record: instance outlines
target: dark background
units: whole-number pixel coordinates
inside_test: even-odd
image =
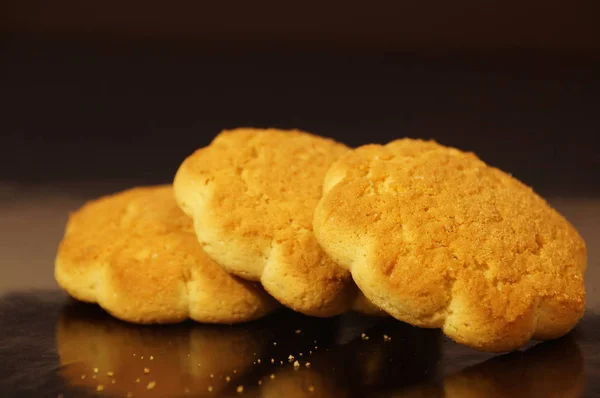
[[[169,182],[182,159],[196,148],[207,144],[221,129],[239,126],[298,128],[336,138],[352,145],[386,141],[403,136],[429,138],[478,153],[485,161],[509,171],[545,195],[595,196],[600,192],[598,140],[600,128],[600,8],[595,1],[425,1],[403,6],[395,2],[212,2],[106,1],[102,2],[5,0],[0,7],[0,181],[11,183],[92,183],[101,181],[124,185]]]

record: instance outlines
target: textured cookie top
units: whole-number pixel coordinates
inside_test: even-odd
[[[447,334],[456,340],[484,350],[499,351],[514,348],[532,337],[543,339],[562,335],[572,328],[583,314],[585,301],[583,277],[586,264],[586,245],[572,226],[528,187],[498,169],[488,166],[474,155],[426,141],[401,139],[384,146],[368,145],[346,154],[333,165],[327,174],[324,186],[324,195],[315,212],[314,224],[316,236],[328,254],[341,265],[350,269],[359,287],[371,301],[397,318],[419,326],[442,327]]]
[[[267,291],[285,305],[303,313],[318,316],[334,315],[347,309],[356,292],[348,272],[340,268],[327,257],[317,243],[312,230],[312,220],[314,209],[321,196],[324,176],[331,164],[349,149],[345,146],[332,140],[299,131],[290,131],[250,129],[237,129],[220,133],[209,146],[198,150],[184,161],[177,173],[174,184],[176,197],[182,209],[194,218],[198,238],[207,253],[228,271],[250,280],[260,280]]]
[[[257,318],[273,310],[276,306],[273,300],[258,286],[228,275],[203,252],[195,237],[191,220],[177,207],[171,186],[137,188],[89,202],[70,217],[64,238],[60,244],[56,261],[55,275],[58,283],[74,297],[85,301],[96,302],[114,315],[127,321],[146,323],[176,322],[188,318],[204,322],[239,322]]]

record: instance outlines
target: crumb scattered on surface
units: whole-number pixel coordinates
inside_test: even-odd
[[[273,342],[273,345],[276,346],[277,344],[277,342]]]
[[[258,359],[257,362],[259,365],[261,363],[261,359]]]
[[[200,367],[202,365],[200,363],[196,366]]]
[[[288,360],[290,363],[294,361],[295,357],[294,356],[290,354],[288,357]]]
[[[99,384],[96,388],[96,391],[100,392],[104,390],[104,386],[100,384],[100,386]]]
[[[316,351],[318,348],[318,346],[315,345],[314,348]]]
[[[112,371],[108,371],[107,374],[107,376],[111,377],[114,376],[114,372]]]
[[[280,364],[281,365],[283,365],[283,361],[281,359]]]
[[[298,360],[296,360],[293,364],[294,368],[296,368],[296,369],[300,367],[300,364]]]
[[[211,392],[213,391],[213,386],[211,385],[208,386],[208,391]]]
[[[312,351],[313,350],[309,351],[309,355],[312,355]]]
[[[311,364],[310,362],[306,362],[305,365],[307,368],[310,368]]]
[[[315,389],[314,386],[313,387],[312,385],[308,387],[308,389],[310,392],[314,392]]]
[[[111,383],[114,384],[116,383],[116,379],[112,379]]]
[[[230,382],[231,379],[230,376],[226,376],[225,378],[226,382]]]
[[[262,385],[262,380],[258,380],[258,385]]]
[[[236,390],[237,393],[242,393],[244,391],[244,387],[241,385],[237,387]]]
[[[365,335],[367,334],[363,332],[362,334],[361,332],[361,339],[364,340],[369,340],[369,336],[367,335]]]
[[[58,393],[57,398],[64,398],[64,395],[63,394],[59,394]]]
[[[146,374],[150,373],[150,369],[148,368],[144,368],[144,373]]]
[[[274,364],[275,362],[274,358],[271,358],[270,360],[271,364]]]
[[[140,378],[136,378],[135,382],[138,383],[140,383],[141,379],[140,381]]]
[[[214,374],[212,372],[209,376],[210,378],[214,378]]]
[[[94,375],[92,377],[93,379],[97,379],[95,378],[98,376]]]
[[[299,353],[299,356],[303,356],[303,353]]]
[[[186,387],[185,389],[184,387],[184,392],[187,393],[191,392],[190,391],[190,389]]]
[[[149,359],[151,360],[154,360],[154,357],[152,356],[151,355]]]
[[[147,386],[146,388],[149,390],[151,390],[155,388],[156,384],[156,382],[154,381],[150,381]]]
[[[386,334],[383,335],[384,342],[389,342],[391,341],[391,337]]]
[[[144,359],[144,356],[141,356],[141,359]]]
[[[298,328],[296,331],[295,329],[295,334],[300,334],[301,332],[300,328],[299,330]]]
[[[135,353],[132,354],[135,358],[136,354]]]
[[[133,393],[132,392],[128,392],[126,396],[128,397],[126,398],[132,398],[133,397]]]
[[[271,379],[275,379],[275,374],[271,374],[270,377]]]
[[[94,374],[95,373],[98,373],[99,371],[99,370],[97,367],[93,369]]]
[[[82,380],[86,378],[86,375],[81,375],[81,378]]]

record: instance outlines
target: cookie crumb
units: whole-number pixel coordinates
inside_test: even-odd
[[[144,368],[144,373],[146,374],[150,373],[150,369],[148,368]]]
[[[361,339],[364,340],[369,340],[369,336],[367,335],[365,335],[367,334],[363,332],[362,334],[361,332]]]
[[[94,374],[92,377],[92,379],[96,379],[97,376]]]
[[[310,368],[311,364],[310,362],[306,362],[305,365],[305,367]]]
[[[230,376],[226,376],[225,378],[226,382],[228,382],[229,383],[231,379]]]
[[[301,330],[300,329],[296,329],[298,330],[295,330],[295,334],[301,334]]]
[[[295,357],[294,356],[290,354],[288,357],[288,360],[290,363],[294,361]]]
[[[236,374],[237,372],[236,368],[235,370],[234,368],[233,373]]]
[[[316,350],[318,350],[318,346],[315,345],[314,348]]]
[[[283,365],[283,361],[280,361],[280,365]]]
[[[312,355],[312,351],[313,350],[309,351],[309,355]]]
[[[271,358],[270,360],[271,364],[274,364],[275,362],[274,358]]]
[[[276,375],[275,377],[275,374],[271,374],[270,377],[271,379],[275,379]]]
[[[136,378],[135,382],[138,383],[140,383],[141,379],[140,381],[140,378]]]
[[[202,365],[200,363],[196,366],[200,367]]]
[[[258,380],[258,385],[262,385],[262,380]]]
[[[277,344],[277,342],[273,342],[273,345],[276,346]]]
[[[241,385],[236,388],[237,393],[242,393],[244,391],[244,387]]]
[[[93,369],[93,372],[97,374],[99,371],[99,370],[97,367]]]
[[[213,386],[211,385],[208,386],[208,391],[211,392],[213,392]]]
[[[209,376],[210,378],[214,378],[214,374],[212,372]]]
[[[81,378],[82,380],[86,378],[86,377],[85,373],[84,375],[81,375]]]
[[[116,384],[116,379],[112,379],[111,383],[114,384]]]
[[[128,392],[126,396],[128,397],[126,398],[132,398],[134,396],[132,392]]]
[[[149,359],[152,360],[154,360],[154,357],[151,355]]]
[[[104,386],[103,385],[99,385],[96,387],[96,391],[100,392],[104,390]]]
[[[308,388],[309,393],[310,392],[314,392],[315,389],[314,386],[310,385]]]
[[[384,342],[389,342],[391,341],[391,337],[386,334],[383,335]]]
[[[141,359],[144,359],[144,356],[141,356]]]
[[[190,391],[190,389],[186,387],[185,389],[184,387],[184,392],[187,393],[191,392]]]
[[[303,353],[299,353],[300,358],[302,355],[303,357]]]
[[[107,374],[107,376],[111,377],[114,376],[114,372],[112,371],[108,371]]]
[[[146,388],[149,390],[151,390],[155,388],[156,384],[156,382],[154,381],[150,381],[147,386]]]
[[[261,359],[258,359],[257,362],[259,365],[261,363]]]
[[[136,354],[135,353],[132,354],[135,358]]]
[[[300,367],[300,364],[298,360],[296,360],[293,364],[294,368],[297,369]]]

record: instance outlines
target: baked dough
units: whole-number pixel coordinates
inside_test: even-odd
[[[568,333],[583,315],[585,306],[584,274],[586,266],[586,244],[570,223],[529,188],[506,173],[487,165],[474,155],[428,141],[401,139],[385,145],[367,145],[345,154],[330,169],[325,177],[324,194],[314,214],[314,230],[319,243],[333,260],[350,271],[357,285],[369,300],[397,319],[422,327],[443,329],[444,333],[456,341],[484,351],[500,352],[518,348],[531,338],[541,340],[553,339]]]
[[[191,220],[177,207],[170,184],[164,186],[136,188],[90,202],[70,216],[64,237],[59,247],[55,265],[55,276],[58,284],[77,300],[96,303],[119,319],[135,323],[174,323],[190,318],[199,322],[214,323],[236,323],[257,319],[276,309],[279,305],[258,285],[229,275],[203,252],[195,237]]]

